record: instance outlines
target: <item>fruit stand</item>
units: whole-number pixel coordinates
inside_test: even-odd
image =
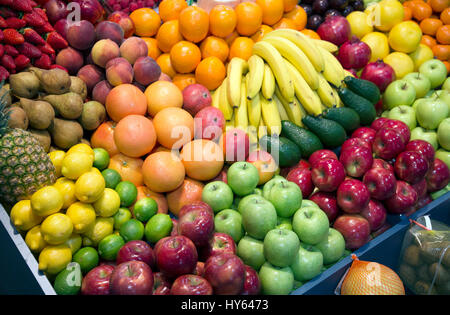
[[[0,286],[0,294],[91,295],[251,295],[450,294],[448,280],[449,257],[447,251],[450,211],[450,0],[373,0],[264,0],[227,2],[171,0],[0,0],[0,249],[3,254],[0,267],[7,272]]]

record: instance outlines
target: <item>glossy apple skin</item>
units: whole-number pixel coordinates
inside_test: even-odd
[[[328,16],[325,20],[317,29],[317,33],[319,34],[320,38],[331,42],[338,46],[344,44],[350,38],[351,34],[350,24],[345,17],[341,16]]]
[[[238,128],[234,128],[226,131],[223,135],[221,139],[222,144],[222,148],[225,154],[225,159],[227,162],[244,161],[246,160],[249,154],[249,150],[250,142],[248,134],[242,130]]]
[[[98,266],[89,271],[84,277],[82,281],[81,292],[82,295],[110,295],[110,289],[109,284],[111,275],[115,268],[114,266],[109,265],[105,264],[105,265]]]
[[[369,127],[361,127],[357,129],[352,133],[351,138],[361,138],[365,140],[371,144],[371,146],[373,142],[376,134],[376,131],[373,129]]]
[[[355,146],[361,146],[366,147],[371,150],[372,150],[372,145],[366,140],[362,138],[358,138],[356,137],[354,138],[350,138],[345,141],[344,142],[341,147],[341,154],[342,156],[342,152],[346,150],[347,148]]]
[[[229,234],[223,233],[215,232],[206,245],[202,247],[201,254],[201,258],[206,261],[210,256],[222,253],[227,253],[236,254],[236,245],[233,239]]]
[[[167,277],[161,272],[156,272],[152,274],[154,279],[153,286],[153,295],[170,295],[170,291],[171,283]]]
[[[409,128],[404,122],[397,120],[390,119],[383,124],[382,128],[389,128],[393,129],[398,132],[401,136],[405,145],[410,141],[411,133]]]
[[[235,255],[226,253],[211,256],[205,263],[205,268],[204,277],[212,286],[215,294],[222,295],[236,295],[243,291],[245,279],[245,265],[239,257]]]
[[[193,273],[193,274],[203,277],[204,275],[204,262],[202,262],[198,261],[195,269]]]
[[[222,112],[218,109],[212,106],[207,106],[195,114],[194,121],[194,131],[196,139],[202,139],[215,140],[220,138],[222,134],[225,127],[225,119]]]
[[[337,154],[332,151],[327,149],[320,149],[322,150],[318,150],[311,154],[308,160],[308,164],[309,163],[311,168],[313,168],[316,162],[327,159],[333,159],[338,160]]]
[[[373,160],[372,150],[365,146],[348,146],[343,150],[342,150],[340,155],[339,160],[343,165],[345,169],[347,175],[355,178],[359,178],[363,176],[372,166]]]
[[[189,112],[192,116],[196,116],[197,113],[206,108],[210,107],[212,101],[210,93],[207,88],[200,84],[191,84],[185,88],[182,92],[183,96],[183,109]]]
[[[436,158],[433,163],[426,177],[427,181],[427,188],[428,192],[434,192],[439,190],[445,187],[449,183],[450,175],[449,169],[447,165],[440,159]]]
[[[350,250],[354,250],[359,248],[368,242],[370,235],[370,227],[369,223],[365,218],[360,215],[356,214],[344,214],[346,215],[339,216],[334,223],[332,227],[340,232],[343,236],[345,240],[346,244],[346,248]]]
[[[404,150],[406,143],[404,143],[401,135],[394,129],[384,127],[377,131],[372,147],[373,151],[376,155],[376,156],[381,158],[385,160],[390,160],[396,157],[400,153]]]
[[[336,218],[341,212],[339,208],[337,203],[336,194],[334,193],[317,191],[308,199],[316,203],[319,207],[321,209],[325,212],[330,222],[333,222]]]
[[[296,165],[289,167],[287,167],[281,168],[280,173],[281,176],[286,177],[291,170],[299,168],[306,168],[310,170],[311,170],[311,164],[307,161],[303,159],[301,159]]]
[[[172,224],[172,230],[170,236],[175,236],[179,235],[178,232],[178,220],[174,218],[171,218],[173,226]]]
[[[362,216],[368,221],[370,226],[371,232],[373,232],[377,230],[383,226],[386,221],[387,213],[387,211],[384,206],[380,201],[373,199],[372,198],[366,208],[361,211],[361,216]]]
[[[405,148],[405,151],[412,151],[416,152],[420,154],[427,160],[430,167],[431,167],[435,157],[435,151],[433,146],[428,142],[424,140],[419,139],[415,139],[408,142]]]
[[[180,218],[187,213],[194,210],[201,209],[209,210],[212,213],[214,213],[212,209],[206,202],[200,201],[196,201],[192,202],[183,206],[180,210],[178,216],[178,218]],[[179,221],[178,219],[178,223],[179,225]]]
[[[187,212],[185,212],[180,216],[178,224],[178,231],[179,235],[183,235],[189,238],[197,246],[201,246],[206,245],[213,234],[214,230],[214,216],[212,212],[208,209],[202,208],[197,208]]]
[[[260,294],[260,283],[258,273],[251,267],[247,265],[245,265],[245,278],[243,292],[242,290],[241,295],[256,295]]]
[[[365,174],[363,178],[363,182],[368,189],[372,198],[379,200],[384,200],[394,195],[396,187],[397,180],[393,172],[384,168],[378,167],[380,168],[372,168]]]
[[[417,210],[418,210],[424,207],[433,201],[433,200],[430,194],[427,193],[427,194],[420,198],[419,199],[417,203]]]
[[[412,186],[417,193],[418,197],[419,200],[427,194],[427,182],[426,178],[423,178],[422,180],[412,185]]]
[[[209,282],[201,276],[190,274],[186,274],[188,275],[183,275],[177,278],[173,283],[170,291],[171,295],[212,295],[213,289]]]
[[[296,183],[299,187],[301,189],[303,198],[307,198],[310,196],[314,189],[314,184],[312,180],[312,174],[310,169],[308,168],[302,168],[298,167],[293,169],[287,174],[286,179],[289,181]]]
[[[383,168],[393,173],[394,173],[394,168],[392,164],[382,159],[376,158],[373,161],[372,168]]]
[[[140,240],[128,241],[124,246],[122,246],[117,255],[116,263],[118,265],[124,262],[129,261],[135,260],[142,261],[148,264],[150,268],[154,268],[155,263],[155,259],[154,255],[153,250],[149,244]]]
[[[145,263],[141,261],[127,261],[117,266],[111,275],[110,286],[111,294],[116,295],[151,295],[153,290],[153,274],[151,268]]]
[[[428,171],[428,163],[423,156],[416,152],[412,151],[402,151],[397,157],[394,166],[395,173],[398,178],[407,182],[413,185],[424,179]]]
[[[180,235],[178,236],[170,236],[159,240],[155,246],[155,253],[157,268],[169,278],[175,278],[183,274],[192,273],[196,267],[198,256],[196,248],[193,242],[185,236]]]
[[[344,167],[341,162],[336,159],[328,159],[324,160],[321,160],[315,163],[312,169],[312,180],[314,184],[320,191],[331,192],[336,191],[340,184],[344,181],[345,177],[345,171]]]
[[[357,36],[353,36],[350,40],[343,43],[338,52],[337,58],[340,62],[344,68],[349,69],[349,68],[360,69],[367,65],[370,59],[371,55],[371,50],[369,46],[365,43],[359,40]]]
[[[360,213],[368,204],[370,200],[370,193],[365,184],[359,180],[353,179],[348,179],[341,183],[337,191],[337,201],[339,206],[344,212],[349,213]]]
[[[376,131],[379,131],[377,130],[381,129],[385,122],[386,122],[391,119],[384,117],[380,117],[376,119],[372,122],[372,123],[370,127]]]
[[[396,79],[395,71],[391,66],[385,63],[381,60],[379,60],[374,62],[367,64],[364,68],[360,76],[361,79],[368,80],[372,82],[377,85],[380,90],[380,92],[384,92],[388,85]]]
[[[404,181],[398,180],[397,182],[395,194],[391,197],[385,200],[384,203],[388,211],[388,212],[396,214],[402,214],[406,212],[410,207],[414,206],[418,199],[417,197],[417,193],[411,185]]]

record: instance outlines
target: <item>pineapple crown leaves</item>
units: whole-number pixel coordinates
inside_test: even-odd
[[[8,128],[8,121],[10,117],[10,113],[12,113],[8,110],[6,110],[6,104],[5,98],[7,94],[8,93],[4,93],[0,98],[0,137],[4,135],[6,132]],[[0,90],[3,88],[5,81],[1,81],[0,86]]]

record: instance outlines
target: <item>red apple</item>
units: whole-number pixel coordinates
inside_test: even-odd
[[[212,106],[207,106],[196,113],[194,117],[194,133],[196,139],[202,139],[215,140],[220,138],[223,132],[225,125],[225,119],[223,113],[219,109]]]
[[[244,264],[238,256],[228,253],[223,253],[221,254],[211,256],[205,263],[205,270],[204,274],[205,278],[212,285],[215,294],[222,295],[237,295],[243,291],[246,273]]]
[[[343,44],[348,41],[351,35],[351,31],[350,24],[344,16],[330,16],[326,17],[324,22],[317,28],[317,32],[321,39],[331,42],[336,45],[339,46]]]
[[[318,150],[311,154],[308,160],[309,163],[311,168],[314,167],[314,164],[319,161],[327,159],[333,159],[338,160],[337,154],[332,151],[327,149],[320,149],[322,150]]]
[[[373,232],[377,230],[383,226],[386,220],[387,214],[387,212],[385,208],[381,202],[374,199],[371,199],[368,204],[366,208],[364,208],[361,212],[361,216],[363,216],[368,221],[370,226],[371,232]]]
[[[350,250],[354,250],[359,248],[368,242],[370,237],[370,226],[368,220],[360,215],[354,214],[346,214],[338,217],[332,226],[343,235],[346,244],[346,248]]]
[[[412,185],[417,183],[424,179],[428,171],[428,161],[420,154],[416,152],[412,151],[402,151],[397,157],[394,166],[395,173],[398,178],[407,182]]]
[[[419,198],[418,202],[417,203],[417,210],[418,210],[424,207],[433,201],[433,200],[430,194],[426,193],[423,197]]]
[[[405,148],[405,151],[413,151],[421,154],[428,162],[430,168],[434,160],[435,155],[435,151],[433,146],[428,142],[424,140],[419,139],[415,139],[408,142]]]
[[[366,43],[361,41],[357,36],[353,35],[351,39],[343,43],[338,52],[337,58],[343,67],[347,69],[352,68],[356,69],[360,69],[367,65],[370,59],[371,55],[371,49]]]
[[[213,212],[207,209],[200,207],[199,208],[193,209],[187,212],[185,212],[180,216],[178,224],[178,231],[179,235],[183,235],[189,238],[197,246],[201,246],[206,245],[213,234],[214,230],[214,216]]]
[[[178,220],[174,218],[171,218],[172,222],[172,230],[170,235],[172,236],[176,236],[179,235],[178,232]]]
[[[227,253],[236,254],[236,245],[233,239],[229,234],[223,233],[215,232],[208,242],[207,245],[203,247],[201,252],[201,256],[203,260],[207,260],[210,256],[222,253]]]
[[[245,278],[243,292],[242,290],[241,295],[256,295],[260,294],[260,283],[258,273],[251,267],[247,265],[245,265]]]
[[[153,295],[170,295],[170,290],[171,284],[168,278],[161,272],[156,272],[153,274],[154,278],[153,291]]]
[[[379,157],[385,160],[390,160],[394,158],[401,152],[404,150],[406,143],[404,143],[401,135],[395,129],[387,128],[383,127],[377,131],[373,144],[373,152]]]
[[[204,278],[200,276],[191,274],[186,274],[188,275],[183,275],[177,278],[173,283],[170,291],[171,295],[212,295],[213,289],[210,283]]]
[[[375,119],[372,123],[370,127],[376,131],[377,131],[382,128],[383,124],[391,119],[384,117],[380,117],[376,119]]]
[[[341,162],[336,159],[327,159],[316,162],[312,169],[312,180],[315,186],[321,191],[331,192],[335,191],[344,180],[345,178],[345,171],[344,167]]]
[[[361,79],[367,80],[372,82],[377,85],[381,92],[383,93],[389,84],[395,80],[396,76],[393,68],[389,65],[385,63],[381,60],[377,60],[377,61],[367,64],[364,68],[360,76]]]
[[[344,211],[348,213],[360,213],[368,204],[370,200],[370,193],[368,189],[364,183],[358,180],[354,179],[347,179],[341,183],[337,191],[337,202],[340,208]]]
[[[183,96],[183,109],[187,110],[193,117],[201,110],[211,105],[212,99],[211,101],[211,96],[209,90],[201,84],[192,84],[184,88],[182,92]]]
[[[111,274],[110,285],[111,294],[116,295],[151,295],[153,290],[153,274],[151,268],[145,263],[141,261],[128,261],[118,265]]]
[[[384,200],[394,195],[396,187],[397,180],[394,173],[384,168],[372,168],[363,176],[363,182],[368,189],[372,198],[379,200]]]
[[[229,167],[225,166],[224,167],[218,175],[214,178],[206,182],[220,181],[224,181],[223,182],[227,183],[227,172],[228,168]]]
[[[350,147],[357,146],[367,147],[368,149],[372,150],[372,145],[366,140],[362,138],[358,138],[357,137],[353,138],[350,138],[345,141],[344,142],[341,147],[341,156],[343,151]]]
[[[378,229],[372,233],[371,232],[371,237],[374,238],[378,236],[386,231],[392,227],[388,222],[385,222],[384,225],[383,225]]]
[[[418,198],[419,200],[427,194],[427,182],[426,178],[423,178],[422,180],[414,184],[412,184],[412,186],[417,193],[418,194]]]
[[[428,192],[434,192],[439,190],[445,187],[449,183],[450,175],[449,168],[442,160],[435,158],[431,167],[426,177],[427,183],[427,188]]]
[[[376,158],[373,160],[372,168],[383,168],[393,173],[394,173],[394,169],[393,165],[386,161],[382,159]]]
[[[417,197],[417,193],[411,185],[404,181],[398,180],[396,187],[396,191],[394,195],[384,201],[385,205],[389,213],[400,214],[405,213],[410,207],[414,206],[418,199]]]
[[[309,201],[310,200],[316,203],[319,207],[321,209],[325,212],[330,222],[333,222],[335,219],[340,213],[341,212],[339,208],[338,209],[337,201],[335,193],[317,191],[313,195],[309,197]]]
[[[191,211],[199,209],[203,209],[208,211],[212,213],[214,213],[211,207],[206,203],[202,201],[196,201],[192,202],[183,206],[180,210],[178,216],[179,214],[179,218],[180,218],[185,214]],[[178,219],[178,223],[179,225],[179,221]]]
[[[204,262],[202,262],[198,261],[195,269],[193,273],[193,274],[204,277]]]
[[[382,128],[389,128],[393,129],[400,134],[402,138],[405,145],[406,147],[406,145],[410,140],[411,133],[409,127],[403,122],[399,120],[396,120],[390,119],[383,124]]]
[[[109,295],[110,291],[109,283],[111,275],[115,268],[113,266],[105,264],[106,265],[101,265],[96,267],[92,269],[86,274],[82,280],[81,293],[83,295]]]
[[[376,132],[375,130],[369,127],[361,127],[357,129],[352,133],[351,138],[361,138],[365,140],[371,144],[369,145],[372,145],[375,138]]]
[[[134,240],[128,242],[120,248],[119,252],[118,252],[116,261],[117,265],[118,265],[124,262],[129,261],[135,260],[142,261],[148,264],[153,269],[155,264],[155,259],[154,255],[153,250],[149,244],[144,241],[140,240]]]
[[[371,167],[373,162],[372,150],[365,146],[351,146],[342,151],[341,152],[339,160],[343,165],[345,169],[347,175],[356,178],[362,177]]]
[[[303,198],[307,198],[310,196],[314,189],[314,183],[313,185],[311,170],[308,168],[302,168],[298,167],[300,168],[295,168],[293,169],[287,174],[286,179],[289,181],[296,183],[299,187],[301,189]]]
[[[222,135],[221,140],[223,151],[225,155],[225,159],[227,162],[244,161],[247,159],[249,152],[250,141],[247,133],[241,129],[237,128],[233,128],[228,130]]]

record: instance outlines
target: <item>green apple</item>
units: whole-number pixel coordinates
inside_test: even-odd
[[[302,205],[302,193],[299,187],[296,183],[287,181],[288,182],[281,181],[274,185],[273,185],[268,195],[268,199],[274,206],[277,212],[278,216],[287,218],[292,216]]]
[[[435,150],[437,150],[439,146],[438,144],[437,135],[435,131],[433,130],[427,130],[421,127],[416,127],[411,131],[411,135],[410,140],[420,139],[428,142],[433,146]]]
[[[415,110],[417,110],[417,106],[422,102],[426,100],[426,98],[421,98],[416,100],[415,100],[411,107]]]
[[[416,98],[416,93],[413,85],[406,80],[396,80],[389,84],[384,93],[384,97],[383,102],[385,109],[391,109],[399,105],[411,105]]]
[[[382,112],[381,117],[387,118],[389,114],[389,110],[386,110]]]
[[[323,256],[323,263],[327,265],[337,262],[343,255],[345,250],[345,242],[344,238],[341,233],[337,229],[329,228],[328,234],[326,238],[314,246],[320,250]]]
[[[253,199],[248,201],[240,212],[242,216],[242,221],[245,231],[251,236],[257,239],[264,239],[265,235],[277,225],[277,215],[276,211],[274,207],[270,202],[259,196],[259,197],[263,199]],[[244,201],[243,199],[240,204]]]
[[[236,243],[238,243],[245,233],[242,223],[242,216],[238,211],[230,209],[224,209],[215,215],[214,221],[215,231],[218,232],[225,233],[231,236]]]
[[[258,188],[255,188],[253,194],[255,194],[263,196],[262,189]]]
[[[442,86],[442,89],[446,90],[450,92],[450,77],[447,77],[447,78],[444,82]]]
[[[264,239],[264,255],[267,261],[273,265],[279,267],[286,267],[291,265],[294,261],[295,256],[298,251],[300,246],[300,242],[296,233],[292,231],[285,229],[273,229],[267,233]]]
[[[263,187],[263,194],[264,198],[269,199],[270,190],[271,190],[274,185],[280,182],[288,182],[285,178],[279,175],[275,175],[272,179],[265,183]]]
[[[447,105],[449,109],[449,114],[450,112],[450,92],[446,90],[439,90],[436,92],[440,99],[444,101]]]
[[[302,201],[301,208],[310,207],[315,207],[320,208],[316,203],[310,200],[304,199]]]
[[[259,277],[261,285],[261,293],[265,295],[287,295],[293,290],[294,284],[294,276],[293,272],[290,267],[277,267],[272,265],[268,262],[265,262],[259,271]]]
[[[435,90],[433,89],[429,91],[425,96],[425,98],[428,98],[432,96],[435,92]]]
[[[418,72],[413,72],[404,76],[403,79],[407,81],[411,84],[412,84],[416,92],[416,98],[421,98],[425,96],[428,92],[430,90],[431,84],[430,80],[422,74]]]
[[[258,169],[252,164],[248,162],[240,161],[241,162],[236,162],[231,165],[227,172],[227,178],[228,184],[234,193],[239,196],[244,196],[252,193],[257,186],[259,180],[259,176]]]
[[[294,279],[300,281],[307,281],[313,278],[322,272],[323,262],[323,255],[319,249],[312,245],[302,243],[298,251],[293,264],[292,263],[291,268],[294,274]]]
[[[202,193],[202,200],[211,206],[214,212],[216,213],[222,210],[227,209],[231,207],[233,203],[233,192],[229,186],[225,182],[219,181],[215,181],[209,183],[204,186]]]
[[[240,199],[238,203],[237,210],[242,214],[243,211],[246,207],[249,202],[253,202],[260,201],[262,202],[267,201],[263,196],[256,194],[250,194],[252,195],[248,195]]]
[[[294,280],[294,286],[293,290],[295,290],[301,287],[301,285],[302,287],[304,283],[300,281]]]
[[[435,158],[437,158],[443,161],[449,168],[450,170],[450,152],[445,150],[441,148],[435,152]]]
[[[264,245],[263,241],[255,239],[247,235],[241,239],[237,245],[237,249],[236,254],[243,260],[244,264],[248,265],[257,271],[261,268],[262,265],[266,262],[264,254]]]
[[[417,126],[416,113],[415,109],[413,107],[405,105],[400,105],[389,111],[389,113],[388,118],[402,121],[403,122],[408,126],[410,130],[414,129]]]
[[[445,118],[439,125],[437,131],[437,136],[439,144],[442,148],[446,150],[450,150],[450,118]]]
[[[294,215],[292,224],[294,232],[296,232],[301,242],[313,245],[320,242],[327,236],[329,227],[329,221],[327,216],[324,211],[319,208],[313,207],[305,207],[298,210]]]
[[[437,128],[441,122],[443,120],[448,117],[449,109],[446,103],[440,99],[439,99],[437,95],[420,102],[417,106],[416,111],[416,116],[417,120],[421,127],[432,130]]]
[[[291,218],[287,218],[277,217],[277,224],[276,228],[278,229],[282,229],[293,230],[292,225],[292,220]]]
[[[443,84],[446,79],[447,75],[447,70],[445,64],[441,61],[437,59],[430,59],[423,63],[419,68],[419,72],[430,80],[431,85],[431,89],[434,89],[442,84]]]
[[[231,209],[238,210],[238,206],[240,202],[242,199],[241,197],[235,196],[234,200],[233,201],[233,205],[232,203]]]

